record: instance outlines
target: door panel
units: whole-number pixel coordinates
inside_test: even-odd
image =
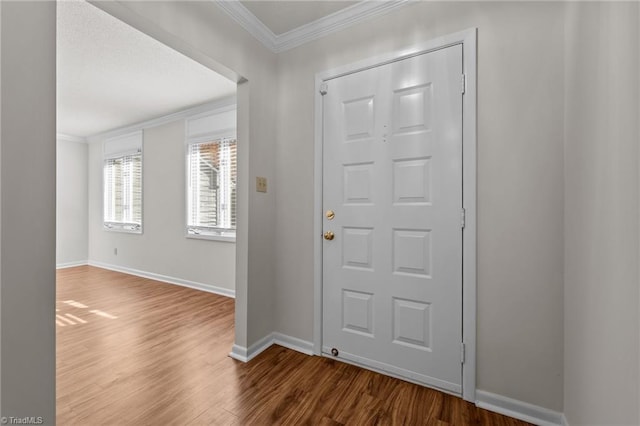
[[[328,82],[327,94],[323,98],[323,207],[336,213],[332,220],[324,219],[324,231],[333,231],[335,239],[323,241],[323,352],[330,353],[333,347],[339,350],[339,358],[453,392],[461,392],[462,290],[462,232],[460,218],[462,203],[462,46],[456,45],[448,48],[344,76]]]

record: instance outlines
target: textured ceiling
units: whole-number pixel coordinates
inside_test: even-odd
[[[83,137],[168,114],[216,99],[235,94],[236,87],[234,83],[91,5],[82,1],[58,1],[57,47],[58,133]]]
[[[358,1],[281,1],[259,0],[241,1],[241,3],[276,35],[279,35],[319,19],[355,4]]]

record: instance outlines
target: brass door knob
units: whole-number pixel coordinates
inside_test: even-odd
[[[332,231],[328,231],[324,233],[324,239],[327,240],[333,240],[335,235],[334,234]]]

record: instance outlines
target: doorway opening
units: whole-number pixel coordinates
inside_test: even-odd
[[[247,208],[246,191],[238,186],[246,182],[246,113],[249,82],[215,62],[191,52],[178,51],[119,20],[109,12],[86,2],[59,2],[58,11],[57,260],[58,272],[56,305],[58,422],[77,423],[103,408],[102,423],[113,423],[122,413],[139,404],[157,405],[162,399],[163,380],[175,380],[174,387],[188,394],[194,381],[203,380],[213,357],[226,357],[235,340],[236,282],[246,264],[246,214],[237,214]],[[135,404],[129,397],[144,387],[153,390]],[[162,404],[163,411],[172,405]]]

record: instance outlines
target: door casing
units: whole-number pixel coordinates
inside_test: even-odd
[[[315,83],[314,205],[314,334],[313,349],[315,355],[322,355],[322,247],[322,201],[323,165],[322,161],[323,141],[322,85],[326,81],[348,74],[459,44],[463,45],[463,72],[465,76],[465,91],[463,99],[463,207],[465,211],[465,227],[463,231],[463,297],[462,318],[465,361],[462,367],[462,396],[465,401],[475,402],[476,378],[476,241],[477,232],[476,223],[477,95],[477,28],[473,28],[437,38],[400,51],[393,52],[316,74]]]

